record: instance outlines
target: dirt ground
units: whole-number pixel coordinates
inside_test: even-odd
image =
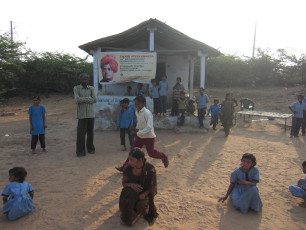
[[[301,200],[291,196],[288,190],[289,184],[296,184],[297,180],[305,177],[301,169],[301,164],[306,158],[306,137],[289,138],[289,125],[285,133],[284,120],[278,119],[270,120],[253,117],[244,120],[238,116],[237,122],[228,138],[225,138],[222,128],[218,125],[217,130],[201,131],[185,127],[179,130],[156,130],[157,137],[156,148],[168,154],[170,161],[169,167],[165,169],[161,161],[149,158],[148,160],[156,166],[158,181],[158,193],[155,200],[159,213],[159,217],[153,226],[149,227],[142,218],[131,228],[136,229],[292,229],[306,229],[306,209],[299,206]],[[14,98],[0,104],[0,186],[1,190],[8,182],[8,170],[15,166],[24,166],[28,172],[27,181],[32,184],[35,191],[34,201],[36,208],[34,212],[13,222],[8,221],[4,215],[0,215],[0,229],[6,230],[27,229],[84,229],[88,230],[105,229],[129,229],[120,224],[120,213],[118,207],[122,175],[113,168],[124,161],[128,153],[120,151],[119,131],[95,132],[95,140],[96,154],[80,158],[75,157],[76,125],[76,106],[71,95],[51,95],[49,98],[42,97],[41,103],[46,107],[48,128],[46,132],[47,154],[38,149],[36,154],[30,153],[30,139],[27,109],[32,102],[30,98]],[[241,155],[246,152],[253,153],[257,159],[257,166],[260,172],[260,182],[258,186],[263,204],[262,212],[258,213],[251,211],[245,215],[231,207],[230,200],[222,204],[217,203],[218,198],[225,195],[229,182],[230,173],[239,166]],[[306,94],[305,88],[300,87],[293,88],[233,89],[207,89],[208,95],[212,98],[223,99],[226,92],[231,90],[238,101],[242,98],[249,98],[255,101],[255,110],[288,113],[288,105],[295,101],[298,93]],[[14,116],[1,116],[5,113],[14,113]]]

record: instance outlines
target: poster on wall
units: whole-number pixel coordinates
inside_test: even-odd
[[[134,81],[143,83],[148,82],[155,77],[156,73],[156,67],[157,57],[156,53],[152,52],[102,52],[98,54],[99,64],[99,82],[102,84],[109,84],[129,82]]]

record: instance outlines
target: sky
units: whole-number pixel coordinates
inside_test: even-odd
[[[306,53],[306,32],[305,28],[306,20],[305,14],[306,0],[277,0],[212,0],[190,0],[186,1],[178,0],[156,0],[152,1],[142,0],[121,0],[105,1],[89,0],[85,1],[57,0],[50,1],[34,0],[1,0],[0,33],[10,32],[10,20],[13,24],[14,40],[26,42],[26,47],[39,52],[60,52],[72,54],[83,58],[88,54],[77,47],[88,42],[108,36],[120,33],[151,18],[155,18],[167,24],[173,28],[220,51],[225,54],[233,54],[241,56],[252,56],[255,26],[257,23],[256,48],[271,49],[272,53],[279,48],[286,49],[289,54],[294,54],[299,57],[302,53]]]

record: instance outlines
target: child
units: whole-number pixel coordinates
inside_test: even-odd
[[[137,88],[135,92],[135,96],[143,95],[144,93],[142,89],[143,85],[142,83],[138,83],[137,86]]]
[[[132,87],[131,86],[127,86],[127,90],[124,94],[124,96],[133,96],[132,89]]]
[[[230,194],[232,202],[234,208],[239,209],[243,213],[247,213],[249,209],[253,209],[254,211],[259,212],[262,207],[262,203],[259,194],[258,189],[256,186],[259,181],[259,170],[255,167],[256,163],[256,159],[253,154],[245,153],[241,159],[241,167],[233,171],[231,175],[230,182],[226,195],[218,200],[223,202],[227,199]]]
[[[34,192],[32,186],[25,181],[25,177],[28,175],[24,167],[15,167],[9,170],[9,179],[10,183],[5,187],[2,193],[3,199],[3,213],[7,215],[9,220],[14,220],[23,216],[29,213],[35,209],[33,202]]]
[[[127,133],[129,138],[131,150],[134,142],[134,138],[132,134],[131,135],[131,131],[133,127],[133,109],[129,107],[129,100],[128,98],[124,98],[122,101],[122,107],[120,112],[119,113],[117,121],[117,130],[121,129],[120,130],[120,136],[122,148],[122,152],[126,150],[125,137],[125,133]]]
[[[40,105],[40,97],[38,96],[33,96],[33,105],[30,106],[28,112],[29,116],[30,130],[30,134],[32,135],[31,142],[31,147],[32,153],[35,153],[36,146],[39,138],[41,147],[45,153],[46,150],[45,137],[45,128],[47,128],[46,121],[46,115],[45,117],[46,111],[44,105]]]
[[[289,188],[290,191],[293,196],[300,197],[303,199],[303,203],[299,204],[303,207],[306,207],[306,176],[304,180],[302,179],[299,180],[297,185],[290,185]],[[303,173],[306,174],[306,162],[305,160],[302,164],[303,169]]]
[[[220,114],[220,109],[218,105],[219,101],[220,100],[216,99],[214,101],[214,105],[211,105],[208,111],[208,116],[210,112],[211,114],[211,120],[210,125],[213,125],[213,130],[216,130],[216,124],[218,124],[218,118]]]
[[[306,131],[305,133],[306,127],[306,110],[304,110],[303,114],[302,129],[302,136],[306,136],[305,135]],[[306,97],[304,97],[303,102],[303,103],[306,109]]]
[[[201,93],[196,97],[196,101],[197,105],[198,113],[199,127],[202,128],[204,127],[203,122],[204,118],[205,120],[205,116],[207,108],[207,107],[209,100],[209,98],[207,94],[204,94],[204,88],[200,88],[199,92]]]
[[[168,87],[167,76],[165,75],[162,76],[162,81],[159,82],[159,90],[161,106],[161,112],[163,116],[166,116],[167,102],[167,95]]]
[[[299,132],[301,125],[303,121],[303,114],[305,110],[306,112],[306,104],[303,103],[303,98],[305,98],[301,95],[298,95],[297,97],[298,101],[290,105],[289,108],[293,114],[292,119],[292,125],[291,129],[290,138],[294,137],[298,137]]]
[[[231,99],[231,94],[229,93],[227,93],[225,97],[225,102],[224,100],[221,104],[221,111],[220,116],[222,120],[222,122],[225,132],[225,137],[227,137],[229,135],[230,129],[233,124],[232,121],[233,121],[234,107],[233,102]]]
[[[177,76],[176,83],[173,88],[173,102],[171,112],[171,116],[177,116],[178,114],[178,108],[177,101],[180,96],[180,92],[185,90],[184,86],[181,83],[181,79],[182,78],[178,77]]]
[[[188,101],[187,110],[187,115],[189,116],[190,115],[194,115],[195,109],[194,101],[195,103],[195,101],[191,99]]]
[[[141,148],[145,145],[148,153],[150,157],[158,159],[161,159],[163,163],[165,168],[167,168],[169,163],[168,157],[165,153],[160,152],[154,148],[156,135],[155,135],[154,131],[153,122],[153,117],[151,112],[145,107],[146,103],[146,100],[144,96],[141,95],[135,98],[135,105],[137,109],[136,115],[137,117],[137,124],[135,132],[135,139],[133,147],[134,148],[136,147]],[[122,172],[124,168],[128,165],[129,159],[128,157],[124,164],[120,167],[116,167],[117,170]]]
[[[150,97],[153,98],[154,107],[153,114],[158,115],[160,115],[160,105],[159,90],[159,86],[158,88],[157,83],[155,79],[152,79],[151,82],[152,85],[149,88]]]
[[[182,126],[184,123],[185,113],[186,109],[187,99],[185,96],[185,92],[183,91],[180,92],[180,97],[177,101],[178,107],[178,113],[177,124],[178,126]]]

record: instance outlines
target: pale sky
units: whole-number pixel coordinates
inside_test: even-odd
[[[156,0],[152,1],[140,0],[115,0],[111,1],[95,0],[80,1],[62,0],[45,1],[39,0],[1,0],[0,29],[0,34],[10,31],[10,21],[13,21],[14,33],[14,39],[26,42],[27,47],[35,51],[55,51],[74,54],[80,57],[85,57],[86,53],[78,48],[79,45],[108,36],[122,32],[151,18],[155,18],[187,35],[219,50],[223,53],[251,56],[252,52],[255,25],[257,21],[257,30],[256,47],[269,48],[273,51],[279,48],[283,48],[294,54],[306,53],[306,32],[305,28],[306,20],[305,12],[306,6],[306,0],[252,0],[213,0],[190,0],[186,1],[176,0]]]

